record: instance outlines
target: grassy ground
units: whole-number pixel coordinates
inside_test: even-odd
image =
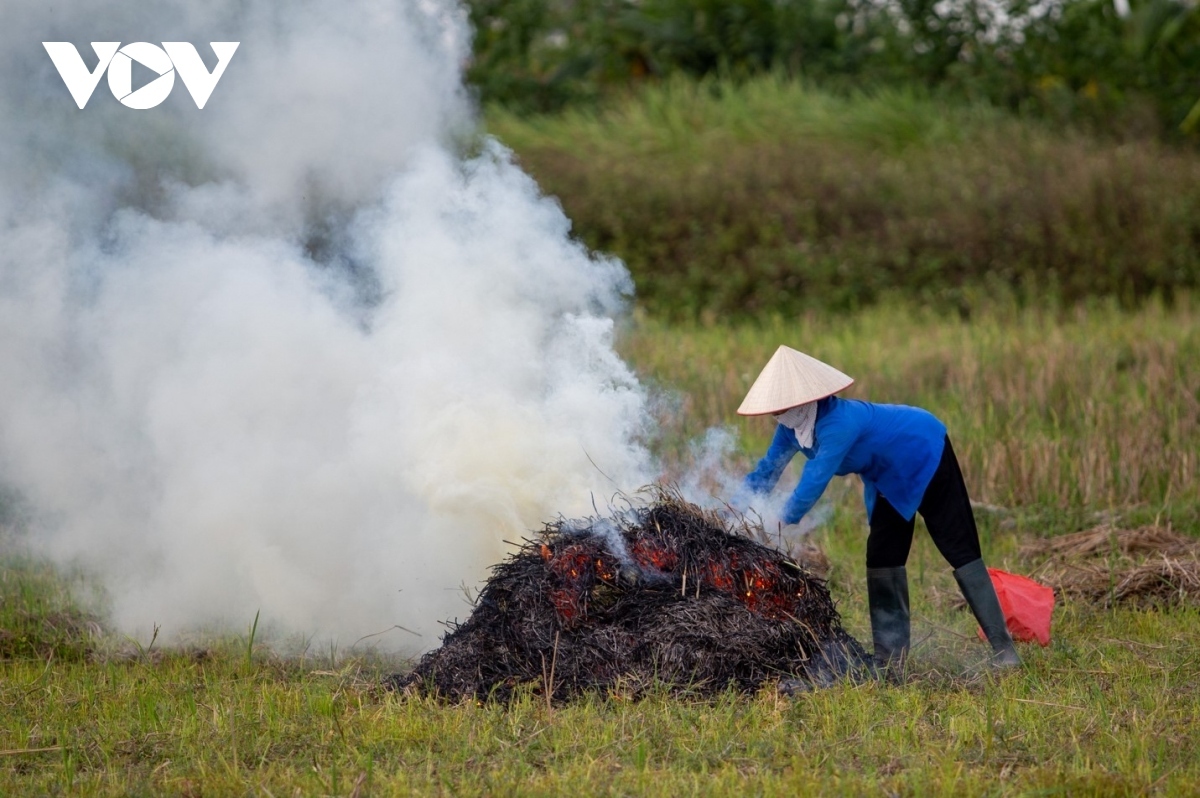
[[[1069,606],[1058,615],[1058,642],[1048,650],[1027,651],[1027,669],[1000,679],[932,668],[929,640],[919,650],[918,671],[906,686],[837,687],[793,701],[770,695],[695,703],[653,699],[636,704],[603,699],[552,709],[533,695],[511,707],[447,706],[380,693],[367,672],[350,663],[336,671],[247,659],[241,652],[215,653],[200,661],[184,654],[93,664],[20,661],[6,663],[0,692],[4,721],[0,790],[6,795],[255,794],[265,795],[548,794],[606,795],[759,794],[853,794],[976,795],[1010,793],[1082,795],[1193,794],[1200,781],[1195,720],[1200,711],[1197,613],[1094,612]],[[939,640],[942,660],[966,648]]]
[[[1117,509],[1155,514],[1166,509],[1188,523],[1196,524],[1197,455],[1200,436],[1200,314],[1188,297],[1182,295],[1174,311],[1153,303],[1132,313],[1101,302],[1062,312],[994,308],[967,322],[921,307],[903,304],[848,316],[813,312],[794,318],[775,317],[757,325],[663,325],[645,320],[624,340],[624,349],[648,379],[672,392],[662,406],[663,448],[672,460],[687,460],[687,443],[712,425],[731,425],[743,441],[743,451],[758,456],[774,431],[770,421],[738,418],[733,413],[758,372],[777,346],[785,343],[834,364],[858,380],[845,395],[884,402],[913,404],[928,408],[946,422],[975,499],[1003,506],[1054,510],[1054,515],[1076,518],[1079,512]]]
[[[769,693],[705,703],[654,698],[636,703],[601,695],[579,705],[549,707],[533,692],[513,706],[445,705],[383,693],[375,684],[395,664],[377,657],[277,658],[247,635],[185,649],[138,648],[107,634],[73,601],[88,585],[37,563],[10,559],[0,581],[0,795],[150,795],[665,794],[1184,795],[1200,788],[1200,612],[1194,607],[1112,607],[1063,601],[1056,611],[1053,644],[1022,647],[1026,668],[996,677],[981,666],[985,652],[967,615],[952,608],[953,580],[923,532],[910,559],[916,647],[906,684],[842,685],[791,701]],[[830,360],[858,378],[855,394],[878,400],[922,403],[948,420],[975,496],[1005,509],[979,513],[988,562],[1027,573],[1035,564],[1017,550],[1022,539],[1083,529],[1103,518],[1132,524],[1156,520],[1196,536],[1195,454],[1200,448],[1200,315],[1185,297],[1171,310],[1152,306],[1133,313],[1101,307],[1058,315],[999,309],[963,324],[908,305],[838,319],[814,315],[755,326],[670,326],[641,318],[627,332],[621,346],[640,372],[663,391],[661,452],[677,469],[688,456],[687,440],[714,424],[734,424],[742,432],[737,467],[747,465],[771,432],[762,421],[734,422],[733,408],[776,344],[787,342]],[[862,573],[864,522],[855,484],[840,493],[832,523],[817,534],[832,563],[830,583],[852,634],[869,640]]]

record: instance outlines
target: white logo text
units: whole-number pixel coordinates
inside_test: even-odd
[[[90,72],[75,46],[68,42],[42,42],[78,107],[83,110],[103,75],[107,71],[109,87],[115,97],[126,107],[142,110],[156,107],[172,92],[177,72],[199,109],[203,109],[240,42],[211,42],[210,45],[217,57],[217,64],[210,74],[193,45],[187,42],[163,42],[161,47],[145,42],[133,42],[122,47],[120,42],[91,42],[99,63]],[[137,89],[131,88],[134,61],[159,75]]]

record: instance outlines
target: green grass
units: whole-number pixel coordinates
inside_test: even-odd
[[[683,702],[658,696],[635,704],[599,696],[578,704],[548,709],[541,697],[529,694],[510,707],[442,704],[384,693],[375,685],[379,665],[350,659],[333,668],[259,654],[249,664],[240,646],[74,662],[25,658],[0,662],[0,792],[6,795],[269,794],[335,795],[364,794],[546,795],[880,793],[943,795],[1020,793],[1080,795],[1187,794],[1200,784],[1200,729],[1200,614],[1195,610],[1105,612],[1070,604],[1057,611],[1054,645],[1047,649],[1023,647],[1026,669],[997,678],[979,669],[983,645],[969,638],[971,623],[929,600],[947,580],[924,543],[916,554],[930,561],[914,585],[917,646],[912,676],[906,685],[839,686],[792,701],[767,693],[748,698],[730,695],[712,702]],[[841,592],[846,605],[862,604],[856,588]],[[837,534],[852,534],[858,525],[839,521]],[[851,612],[850,623],[863,635],[861,612]]]
[[[1147,297],[1200,286],[1200,154],[1150,141],[1112,142],[1005,115],[988,106],[943,102],[906,90],[841,97],[771,75],[740,83],[678,80],[647,88],[597,110],[576,110],[528,119],[497,108],[487,111],[488,129],[511,148],[546,192],[558,197],[584,243],[622,257],[632,272],[640,302],[660,318],[722,320],[810,310],[854,310],[899,296],[969,315],[1003,294],[1031,305],[1109,295],[1130,306]]]
[[[82,661],[93,653],[95,639],[102,631],[97,617],[79,609],[81,596],[72,594],[73,586],[79,594],[80,578],[72,579],[43,562],[11,556],[5,559],[5,567],[0,570],[0,660],[31,658],[39,660]]]
[[[10,559],[0,574],[0,627],[24,644],[0,648],[0,795],[402,795],[861,794],[946,795],[1184,795],[1200,788],[1200,609],[1176,606],[1112,609],[1066,600],[1056,610],[1051,647],[1021,646],[1025,669],[991,675],[969,615],[952,607],[956,590],[948,568],[922,530],[910,558],[916,646],[906,684],[841,685],[791,701],[769,692],[699,703],[656,696],[638,703],[607,695],[556,708],[532,691],[511,706],[449,705],[382,692],[377,678],[398,665],[380,656],[282,658],[255,642],[250,609],[244,634],[199,646],[138,648],[100,630],[80,608],[88,584],[28,559]],[[622,337],[622,349],[641,374],[677,397],[663,405],[664,435],[655,443],[667,463],[681,469],[689,439],[713,424],[732,424],[743,432],[734,468],[746,467],[765,444],[770,424],[733,416],[742,393],[776,345],[786,342],[827,359],[857,378],[857,396],[927,405],[948,421],[974,495],[1008,510],[978,514],[988,564],[1028,573],[1037,564],[1019,555],[1020,540],[1093,526],[1101,513],[1132,524],[1157,519],[1195,536],[1199,531],[1194,487],[1200,399],[1200,315],[1185,295],[1172,309],[1150,305],[1132,313],[1103,305],[1056,315],[1001,307],[963,323],[911,306],[889,306],[844,318],[815,314],[752,325],[673,326],[638,317]],[[869,641],[862,567],[866,531],[857,488],[851,481],[818,539],[832,561],[830,584],[851,634]]]
[[[499,106],[487,109],[489,129],[517,151],[559,148],[568,141],[585,152],[619,153],[686,162],[729,146],[765,140],[847,142],[866,147],[897,151],[910,147],[962,145],[988,130],[1011,136],[1037,129],[992,106],[952,104],[928,98],[916,90],[882,89],[872,93],[848,96],[822,91],[779,75],[768,75],[741,82],[676,78],[643,89],[603,108],[573,108],[554,115],[531,116],[513,113]]]

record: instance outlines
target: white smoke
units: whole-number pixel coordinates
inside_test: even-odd
[[[486,142],[469,158],[471,112],[460,83],[469,38],[460,10],[440,2],[346,2],[82,3],[68,11],[29,0],[7,2],[0,41],[0,197],[0,485],[33,509],[29,545],[59,562],[82,565],[104,581],[117,627],[138,634],[159,623],[168,636],[201,625],[248,622],[257,612],[279,628],[348,642],[397,624],[424,635],[384,644],[425,648],[437,645],[438,620],[466,614],[460,586],[478,583],[511,542],[553,517],[591,514],[594,498],[635,489],[654,477],[642,437],[647,417],[643,389],[612,349],[613,323],[630,283],[621,264],[592,256],[569,237],[569,222],[498,145]],[[208,41],[242,42],[204,110],[199,112],[180,85],[159,108],[138,112],[119,105],[102,81],[85,109],[77,109],[40,43],[70,40],[94,67],[89,41],[191,41],[213,67]]]
[[[729,468],[738,448],[736,429],[729,427],[713,427],[690,443],[686,466],[677,483],[680,493],[686,500],[706,509],[716,510],[734,517],[743,516],[754,529],[761,526],[762,542],[785,551],[795,552],[805,545],[811,535],[833,521],[836,504],[845,494],[848,486],[841,480],[831,484],[822,497],[797,524],[785,525],[782,520],[785,507],[802,473],[803,466],[794,466],[786,471],[773,490],[763,495],[750,494],[744,486],[745,473]]]
[[[740,491],[744,474],[731,471],[728,466],[737,449],[737,431],[731,427],[713,427],[706,430],[704,435],[690,442],[686,466],[677,484],[680,493],[686,500],[706,509],[726,509],[728,499]]]

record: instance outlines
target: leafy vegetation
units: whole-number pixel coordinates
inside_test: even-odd
[[[676,75],[746,78],[766,71],[782,72],[833,90],[910,86],[1125,136],[1162,135],[1174,139],[1200,138],[1200,11],[1188,0],[1063,0],[996,3],[980,0],[781,0],[470,0],[468,7],[477,32],[470,77],[486,101],[520,111],[555,111],[568,106],[592,103],[633,86]]]
[[[1167,298],[1200,282],[1200,155],[1147,141],[1126,145],[1025,122],[984,105],[949,104],[901,90],[846,98],[772,76],[743,83],[676,81],[644,91],[601,112],[578,110],[527,119],[494,108],[488,128],[510,146],[547,192],[558,197],[584,243],[623,258],[633,274],[639,302],[658,317],[690,319],[794,314],[813,309],[848,311],[896,296],[966,315],[1005,296],[1027,303],[1072,303],[1092,296],[1110,296],[1130,305],[1156,294]]]

